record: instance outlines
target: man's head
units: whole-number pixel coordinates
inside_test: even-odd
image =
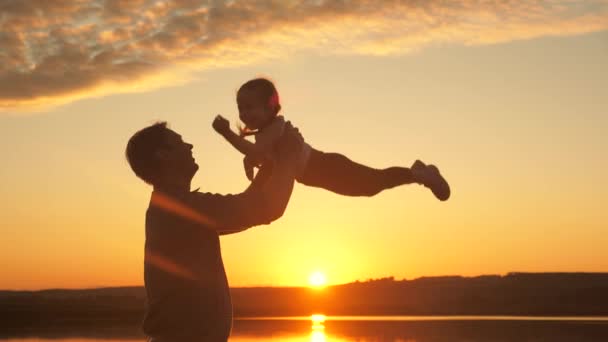
[[[147,183],[156,186],[170,184],[176,182],[189,182],[199,168],[192,156],[192,145],[184,142],[181,136],[168,128],[166,122],[159,122],[143,129],[137,132],[129,139],[126,150],[126,157],[132,169],[136,175]]]

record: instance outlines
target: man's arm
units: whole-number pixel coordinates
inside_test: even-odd
[[[303,139],[297,130],[288,124],[280,143],[281,147],[277,153],[274,164],[269,162],[264,165],[250,186],[243,193],[235,195],[218,195],[194,193],[191,205],[199,212],[209,218],[212,227],[222,234],[228,234],[244,230],[250,227],[263,224],[268,224],[282,216],[286,208],[293,189],[297,163],[295,161],[302,147]]]
[[[244,198],[253,196],[254,197],[259,196],[259,193],[264,193],[264,187],[273,186],[270,184],[266,184],[272,175],[273,171],[273,162],[268,162],[262,166],[249,186],[243,193],[235,196],[243,196]],[[278,210],[273,213],[271,208],[265,212],[255,204],[251,209],[260,211],[256,214],[268,217],[268,222],[263,222],[259,224],[268,224],[278,218],[283,214],[292,191],[290,190],[287,199],[282,201],[280,200],[273,203],[278,204],[281,202],[285,202],[285,207],[276,209]],[[228,235],[246,230],[253,226],[241,226],[243,227],[232,229],[218,230],[219,235]],[[284,187],[293,189],[293,182],[291,186]],[[252,201],[250,199],[245,201]],[[279,169],[278,172],[282,172]]]

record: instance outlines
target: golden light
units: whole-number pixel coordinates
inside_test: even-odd
[[[326,321],[326,316],[321,314],[312,314],[311,317],[312,325],[312,329],[313,333],[316,332],[320,332],[322,333],[325,328],[324,325],[325,319]]]
[[[317,272],[312,273],[309,278],[309,283],[311,287],[321,287],[326,285],[326,276],[322,273],[317,271]]]
[[[313,325],[318,324],[323,324],[325,321],[326,320],[326,316],[322,314],[314,314],[312,315],[311,316],[311,320],[313,324]]]
[[[310,341],[313,342],[324,342],[326,341],[326,337],[324,332],[322,331],[313,331],[311,332]]]

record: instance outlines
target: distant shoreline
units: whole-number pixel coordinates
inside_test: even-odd
[[[349,283],[328,285],[327,287],[347,286],[354,284],[376,283],[389,280],[395,282],[411,282],[456,279],[469,280],[493,278],[521,277],[525,276],[538,277],[556,277],[591,276],[604,277],[608,276],[608,272],[510,272],[503,275],[495,274],[472,276],[449,275],[439,276],[426,276],[410,279],[403,279],[399,280],[392,277],[386,277],[374,279],[369,279],[362,281],[358,280]],[[12,293],[36,293],[66,291],[64,292],[78,291],[85,292],[90,291],[130,289],[142,289],[144,285],[134,285],[106,286],[102,286],[79,288],[55,288],[33,289],[0,289],[0,300],[3,294]],[[250,285],[246,286],[241,286],[231,287],[231,289],[307,289],[307,286],[281,286],[259,285]]]
[[[324,316],[324,321],[553,321],[557,322],[578,321],[591,321],[608,322],[608,316],[504,316],[488,315],[468,316],[456,315],[436,316],[432,315],[426,316],[403,316],[389,315],[361,316]],[[249,320],[253,321],[257,320],[266,321],[282,320],[295,321],[313,321],[310,314],[309,316],[288,316],[266,317],[254,317],[248,316],[234,317],[235,320]]]
[[[315,313],[322,313],[327,316],[358,317],[372,316],[395,317],[409,316],[424,317],[460,316],[479,317],[608,317],[608,273],[510,273],[503,276],[493,275],[473,277],[448,276],[442,277],[425,277],[412,280],[396,280],[391,277],[331,286],[321,289],[297,287],[247,287],[231,289],[235,318],[268,317],[305,317]],[[0,328],[11,325],[21,326],[35,324],[105,324],[111,322],[140,322],[145,312],[145,289],[141,287],[119,287],[77,290],[0,291]]]

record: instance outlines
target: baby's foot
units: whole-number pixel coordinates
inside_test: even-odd
[[[437,167],[433,165],[427,165],[417,159],[412,166],[411,169],[417,182],[430,189],[437,198],[442,201],[446,201],[450,196],[451,193],[450,188],[446,180],[441,175]]]

